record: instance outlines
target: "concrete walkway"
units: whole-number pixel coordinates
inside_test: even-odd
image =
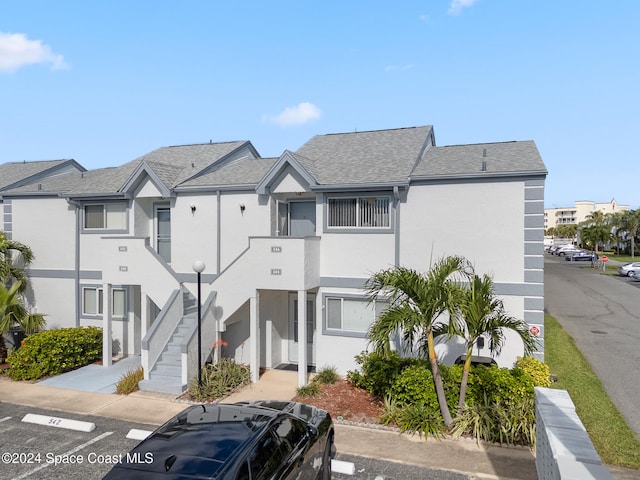
[[[38,385],[91,392],[110,393],[116,393],[116,383],[126,374],[130,371],[135,370],[141,366],[141,360],[139,356],[130,356],[118,360],[108,367],[101,365],[93,364],[40,381]]]

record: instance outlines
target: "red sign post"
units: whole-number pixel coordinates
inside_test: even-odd
[[[606,267],[606,262],[608,262],[608,257],[606,255],[602,255],[601,258],[602,263],[603,261],[603,272],[605,271]]]

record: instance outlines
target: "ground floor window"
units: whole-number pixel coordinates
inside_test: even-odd
[[[103,314],[103,291],[101,288],[93,287],[84,287],[82,296],[83,300],[83,306],[82,310],[83,314],[88,315],[99,315]]]
[[[381,301],[371,302],[366,298],[356,297],[357,298],[325,296],[326,318],[326,331],[333,331],[366,333],[370,326],[380,314],[387,303]]]
[[[82,287],[82,311],[84,315],[102,315],[104,312],[104,296],[102,287]],[[111,313],[113,317],[122,317],[126,316],[127,292],[125,288],[112,288],[111,293]]]

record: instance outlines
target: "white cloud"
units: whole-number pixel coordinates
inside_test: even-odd
[[[450,15],[459,15],[463,8],[470,7],[475,4],[477,0],[452,0],[449,9],[447,13]]]
[[[29,40],[24,34],[13,34],[0,32],[0,72],[15,72],[20,68],[28,65],[39,64],[50,64],[52,70],[56,70],[63,69],[68,67],[62,55],[53,53],[50,47],[38,41]]]
[[[265,117],[268,122],[277,124],[282,126],[297,125],[303,124],[320,117],[321,113],[320,109],[311,103],[307,102],[302,102],[296,106],[287,108],[276,116],[270,117]]]

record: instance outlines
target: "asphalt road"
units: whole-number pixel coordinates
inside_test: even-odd
[[[611,399],[640,440],[640,376],[637,371],[640,361],[640,282],[635,282],[623,277],[604,275],[588,267],[588,262],[571,263],[545,253],[545,310],[555,317],[571,336],[602,382]]]

